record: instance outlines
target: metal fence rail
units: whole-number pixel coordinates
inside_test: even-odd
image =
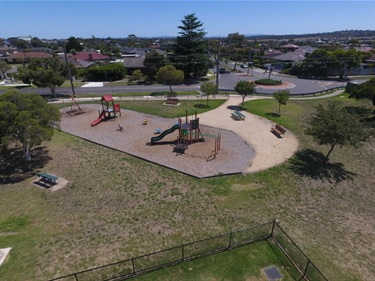
[[[238,230],[178,246],[110,264],[82,271],[52,279],[49,281],[83,281],[100,280],[104,281],[117,280],[124,280],[159,269],[175,265],[182,262],[210,255],[243,246],[262,241],[267,241],[274,250],[277,255],[288,271],[295,280],[329,281],[297,246],[275,220],[248,228]],[[280,250],[276,252],[275,247]]]
[[[290,274],[295,280],[299,280],[328,281],[328,280],[321,272],[295,243],[280,226],[277,222],[274,222],[274,227],[272,235],[272,240],[276,246],[280,249],[283,255],[280,259]]]
[[[338,87],[333,87],[331,88],[313,92],[299,93],[290,93],[291,98],[292,97],[301,96],[303,97],[306,96],[313,96],[330,92],[338,90],[345,89],[345,86],[336,86]],[[229,95],[229,93],[235,93],[237,92],[233,89],[219,89],[219,92],[223,92],[227,95]],[[273,95],[273,91],[272,93],[262,92],[258,92],[258,91],[253,94],[254,95],[267,96],[271,96]]]

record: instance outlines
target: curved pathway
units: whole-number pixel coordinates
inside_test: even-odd
[[[298,140],[294,134],[288,130],[283,138],[277,138],[270,130],[275,124],[274,122],[256,115],[246,112],[242,112],[247,118],[243,121],[236,121],[231,118],[231,114],[236,107],[242,102],[242,98],[237,95],[230,95],[226,102],[216,109],[203,113],[199,115],[201,124],[231,131],[241,137],[243,141],[252,147],[256,151],[251,163],[243,172],[246,173],[261,171],[280,164],[292,157],[299,148],[299,144]],[[344,90],[339,90],[327,95],[311,97],[292,98],[290,99],[297,100],[320,99],[336,96],[342,93]],[[272,98],[273,97],[264,97],[258,96],[245,99],[249,100]],[[144,99],[147,97],[137,97],[137,99]],[[86,99],[91,101],[91,98]],[[201,99],[196,97],[194,99]],[[69,99],[65,102],[71,101]],[[86,100],[84,97],[82,100]],[[62,102],[61,100],[56,102]],[[183,99],[182,95],[180,98]]]
[[[202,124],[230,130],[237,134],[246,142],[253,147],[255,151],[255,155],[250,166],[245,169],[244,173],[261,171],[280,164],[290,158],[299,149],[299,143],[295,135],[288,130],[283,138],[277,138],[270,130],[275,123],[269,120],[247,112],[242,112],[247,118],[243,121],[236,121],[231,118],[231,113],[234,107],[236,107],[241,103],[242,99],[239,97],[230,97],[223,105],[216,109],[199,115]],[[256,97],[250,99],[260,99]]]

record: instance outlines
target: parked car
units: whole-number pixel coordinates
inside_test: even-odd
[[[224,74],[227,73],[226,69],[224,68],[219,68],[219,72],[220,74]]]
[[[246,64],[241,64],[240,67],[243,68],[248,68],[248,65]]]

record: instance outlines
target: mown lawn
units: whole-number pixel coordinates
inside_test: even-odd
[[[283,281],[290,281],[294,280],[282,266],[278,257],[272,250],[270,246],[265,242],[258,243],[210,256],[183,263],[176,266],[146,274],[133,279],[137,281],[160,280],[179,280],[183,281],[194,280],[200,281],[209,280],[246,281],[262,281],[267,280],[265,275],[262,270],[271,266],[276,266],[283,276]]]
[[[357,149],[346,147],[334,149],[329,166],[320,167],[315,159],[328,148],[315,145],[304,133],[306,123],[315,105],[323,101],[290,101],[281,110],[281,117],[276,117],[277,103],[273,100],[254,100],[246,103],[246,109],[278,122],[297,135],[301,143],[301,149],[293,158],[281,165],[256,174],[222,177],[203,180],[196,179],[57,131],[52,140],[33,152],[33,163],[23,164],[21,155],[15,154],[2,159],[0,170],[0,248],[13,247],[10,256],[0,268],[0,280],[43,280],[129,258],[272,220],[276,218],[288,233],[330,280],[371,280],[375,275],[373,245],[375,238],[375,196],[374,183],[375,162],[374,139]],[[67,179],[70,183],[68,187],[56,192],[51,192],[32,185],[37,171],[45,171]],[[193,265],[203,271],[196,276],[220,278],[214,271],[232,265],[221,262],[206,271],[205,262],[196,260],[204,266]],[[258,280],[258,268],[241,274],[245,280]],[[344,104],[357,105],[362,103],[342,97],[335,98]],[[175,280],[173,273],[160,276],[160,280]],[[157,100],[148,110],[159,115]],[[138,110],[146,105],[135,104],[132,110]],[[244,270],[240,263],[228,276],[240,269]],[[187,264],[179,272],[190,271]],[[215,104],[210,99],[210,107]]]

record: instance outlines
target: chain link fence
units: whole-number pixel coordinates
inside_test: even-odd
[[[262,241],[267,241],[274,252],[292,277],[296,280],[323,281],[329,281],[300,249],[285,232],[275,220],[274,221],[258,225],[248,228],[238,230],[175,247],[155,252],[141,256],[91,269],[52,279],[49,281],[85,281],[100,280],[105,281],[116,280],[125,280],[149,272],[178,264],[182,262],[210,255],[243,246]]]

